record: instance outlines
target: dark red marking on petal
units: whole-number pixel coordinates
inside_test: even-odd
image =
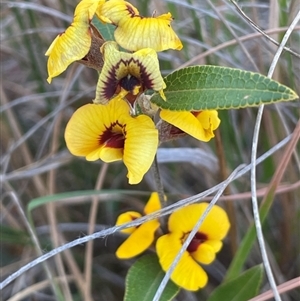
[[[153,82],[151,78],[149,73],[147,72],[147,68],[138,60],[132,58],[129,60],[121,60],[111,69],[106,77],[106,81],[103,81],[104,85],[104,93],[100,96],[107,100],[111,99],[116,93],[118,86],[120,85],[129,92],[133,91],[134,86],[140,85],[143,91],[147,89],[153,89]],[[140,69],[139,74],[127,74],[126,76],[119,80],[117,78],[117,71],[120,67],[121,63],[127,66],[132,63],[136,64]],[[131,75],[132,82],[128,81],[128,89],[125,87],[128,76]]]
[[[126,8],[129,13],[130,13],[131,17],[137,16],[136,15],[133,9],[130,5],[126,5]]]
[[[108,147],[115,148],[124,148],[125,138],[126,133],[122,131],[123,132],[114,130],[114,127],[118,126],[124,129],[125,125],[121,125],[117,122],[110,124],[110,127],[106,128],[106,129],[101,136],[100,134],[99,140],[99,144],[102,145],[104,145]]]
[[[191,253],[197,250],[200,245],[208,239],[207,235],[203,233],[199,232],[197,232],[195,236],[194,236],[187,249],[187,251]],[[186,237],[189,235],[187,234],[184,236]]]

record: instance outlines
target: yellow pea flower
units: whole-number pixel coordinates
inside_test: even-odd
[[[147,89],[158,91],[164,98],[163,90],[166,86],[160,72],[157,54],[154,50],[149,48],[140,50],[133,53],[119,52],[117,42],[105,42],[101,48],[104,59],[104,64],[97,83],[95,103],[99,103],[106,104],[114,95],[118,94],[122,97],[126,97],[129,102],[134,102],[138,95]]]
[[[144,223],[137,227],[128,228],[120,231],[131,235],[127,238],[116,251],[116,255],[118,258],[125,259],[131,258],[138,255],[146,250],[153,243],[154,239],[155,231],[159,228],[160,224],[158,218]],[[144,215],[146,215],[161,209],[158,193],[153,192],[150,197],[144,209]],[[120,215],[117,220],[116,225],[120,225],[129,222],[143,216],[138,212],[133,211],[129,211]]]
[[[129,114],[130,109],[128,104],[120,97],[116,97],[110,101],[108,105],[92,104],[88,104],[81,107],[73,114],[66,127],[65,134],[65,138],[68,149],[73,155],[86,157],[87,161],[94,161],[100,159],[106,162],[112,162],[122,159],[128,170],[127,176],[130,184],[136,184],[140,182],[145,174],[150,168],[155,156],[158,145],[158,132],[151,118],[145,115],[141,115],[134,117]]]
[[[207,284],[208,278],[207,274],[198,263],[209,264],[215,259],[216,254],[222,247],[222,240],[227,235],[230,225],[226,212],[220,206],[214,206],[207,216],[196,234],[181,258],[171,276],[171,280],[179,286],[187,290],[195,291],[203,287]],[[202,203],[198,204],[193,204],[183,208],[171,214],[168,222],[168,226],[170,233],[162,236],[157,240],[156,249],[160,264],[163,270],[167,271],[171,265],[181,248],[184,242],[207,207],[208,203]]]

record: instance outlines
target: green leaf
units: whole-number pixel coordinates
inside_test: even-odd
[[[101,23],[97,17],[94,17],[92,21],[93,24],[98,30],[101,34],[104,39],[104,40],[109,41],[111,40],[114,41],[114,31],[116,27],[113,25],[109,24],[105,24]]]
[[[260,286],[262,281],[263,269],[262,265],[258,265],[246,271],[239,276],[230,281],[226,282],[222,284],[217,288],[213,291],[208,300],[209,301],[220,301],[218,300],[227,301],[246,301],[252,298],[257,295]]]
[[[152,96],[151,101],[161,108],[178,111],[195,111],[211,109],[234,109],[246,107],[257,106],[263,104],[269,104],[284,101],[290,101],[298,98],[297,94],[289,88],[260,74],[231,68],[216,66],[204,65],[202,66],[194,66],[181,69],[170,74],[164,79],[167,86],[164,92],[167,100],[165,102],[157,92]]]
[[[126,287],[124,300],[127,301],[152,301],[155,294],[165,274],[162,270],[159,264],[157,256],[153,254],[142,257],[134,263],[134,264],[129,270],[126,279]],[[178,287],[173,283],[169,281],[159,301],[165,301],[172,300],[176,296],[179,291],[179,287]]]

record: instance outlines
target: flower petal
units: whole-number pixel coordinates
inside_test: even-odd
[[[101,136],[113,125],[117,123],[125,126],[127,121],[133,119],[129,114],[129,106],[125,101],[118,98],[115,98],[106,106],[94,104],[88,104],[81,107],[73,114],[67,125],[65,132],[65,138],[67,146],[71,153],[76,156],[84,156],[91,160],[97,160],[101,157],[102,148],[106,145],[100,142]]]
[[[173,19],[170,13],[166,13],[157,17],[142,17],[138,15],[131,17],[122,18],[117,25],[114,35],[115,39],[119,45],[126,49],[130,51],[136,51],[140,49],[147,48],[151,48],[157,51],[161,51],[169,49],[181,50],[183,46],[180,40],[176,34],[171,27],[171,22]]]
[[[120,22],[121,19],[131,17],[135,15],[139,15],[139,11],[132,5],[129,3],[125,1],[115,0],[110,0],[98,8],[97,13],[98,18],[103,22],[106,23],[112,23],[116,25]]]
[[[77,6],[76,6],[74,14],[74,21],[79,22],[85,21],[88,18],[89,21],[91,21],[96,11],[99,7],[105,3],[105,0],[81,0]]]
[[[193,228],[208,206],[208,203],[202,203],[198,204],[194,204],[184,207],[177,211],[171,214],[168,223],[168,225],[170,232],[179,232],[183,235],[192,231]],[[223,239],[226,235],[229,229],[230,225],[226,212],[219,206],[215,205],[211,210],[200,227],[199,231],[207,236],[207,241],[212,240],[219,240]]]
[[[190,253],[193,258],[197,261],[203,264],[209,264],[214,261],[216,256],[215,253],[214,249],[208,244],[204,243],[201,243],[195,252]]]
[[[117,26],[114,34],[116,42],[124,48],[130,51],[136,51],[145,48],[151,48],[157,51],[161,51],[169,49],[174,49],[179,50],[183,47],[181,42],[176,34],[171,27],[172,15],[169,13],[161,15],[157,17],[146,17],[140,16],[138,10],[132,5],[126,1],[110,0],[101,6],[97,12],[97,16],[105,23],[112,23]]]
[[[73,22],[69,28],[63,33],[57,36],[50,46],[45,55],[49,56],[47,66],[48,71],[48,75],[49,75],[47,79],[48,83],[51,83],[53,77],[55,77],[62,73],[73,62],[82,59],[88,52],[90,48],[91,42],[91,36],[90,27],[88,22]]]
[[[100,151],[102,147],[99,143],[99,137],[105,130],[105,124],[102,120],[105,118],[105,114],[102,109],[104,109],[98,105],[92,104],[88,104],[81,107],[73,114],[66,127],[65,134],[65,138],[67,146],[69,150],[73,155],[78,156],[87,156],[91,153],[95,151]],[[100,158],[98,156],[95,160]]]
[[[154,240],[154,235],[160,224],[157,220],[153,220],[146,222],[137,228],[125,241],[118,249],[116,252],[117,258],[125,259],[133,257],[138,255],[147,249],[151,245]]]
[[[222,240],[226,236],[228,232],[230,227],[230,223],[228,217],[226,213],[222,208],[218,206],[214,206],[210,212],[205,219],[203,223],[200,228],[200,231],[206,234],[208,238],[207,242],[209,241]],[[217,245],[213,243],[210,244],[215,247],[217,251],[219,251]]]
[[[128,211],[124,213],[119,215],[116,222],[116,225],[120,225],[133,221],[133,220],[141,217],[142,215],[138,212],[132,211]],[[132,227],[128,228],[121,230],[121,232],[130,234],[134,232],[137,228],[138,227]]]
[[[195,291],[199,289],[204,287],[207,283],[208,277],[206,273],[190,255],[186,250],[178,263],[171,276],[171,280],[176,284],[181,287],[187,290]],[[157,241],[156,245],[156,249],[162,269],[166,272],[169,268],[182,247],[180,236],[176,233],[171,233],[166,235],[161,236]]]
[[[140,115],[136,117],[131,119],[131,122],[128,122],[126,128],[126,136],[124,148],[124,153],[123,160],[128,170],[127,176],[130,184],[135,184],[139,183],[142,179],[144,175],[150,168],[154,159],[158,146],[159,141],[158,138],[158,132],[156,128],[154,123],[151,118],[145,115]]]
[[[188,206],[181,208],[170,215],[168,222],[168,227],[170,232],[180,232],[183,236],[187,233],[191,232],[197,222],[207,207],[209,205],[206,203],[202,203],[198,204],[192,204]]]
[[[150,197],[145,207],[144,208],[144,212],[146,215],[161,209],[161,206],[158,193],[157,192],[153,192]]]
[[[49,57],[47,67],[49,76],[47,80],[50,84],[53,77],[57,76],[64,71],[72,62],[83,59],[89,51],[92,41],[90,23],[98,7],[100,7],[106,0],[81,0],[75,9],[73,22],[66,30],[66,31],[57,36],[50,46],[45,55]]]
[[[162,109],[160,113],[160,117],[167,122],[178,128],[184,132],[190,135],[199,140],[206,142],[214,137],[213,129],[214,131],[219,125],[220,121],[217,115],[217,111],[203,111],[199,112],[196,117],[193,113],[184,111],[182,112],[166,110]]]

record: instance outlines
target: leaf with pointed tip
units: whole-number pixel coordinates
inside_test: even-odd
[[[263,104],[269,104],[284,101],[290,101],[298,98],[297,94],[289,88],[267,77],[260,74],[226,67],[205,65],[201,66],[194,66],[181,69],[170,74],[164,79],[167,86],[164,92],[166,98],[165,102],[157,92],[151,98],[151,102],[163,109],[178,111],[189,111],[231,109],[235,109],[256,106]]]

